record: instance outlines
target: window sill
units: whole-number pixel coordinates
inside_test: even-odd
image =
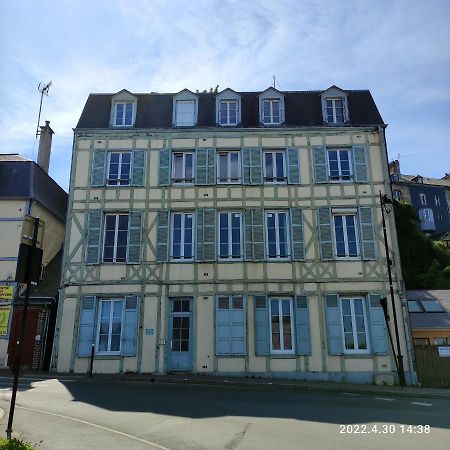
[[[244,358],[248,355],[246,354],[216,354],[214,355],[218,358]]]
[[[270,353],[269,357],[277,359],[295,359],[300,355],[297,355],[294,353]]]
[[[241,257],[239,258],[219,258],[217,262],[232,262],[230,263],[237,262],[243,262],[243,258]]]
[[[111,360],[111,359],[115,360],[119,360],[121,357],[121,355],[119,354],[113,353],[115,354],[104,354],[106,353],[99,354],[95,353],[97,354],[94,354],[94,359],[101,360]]]

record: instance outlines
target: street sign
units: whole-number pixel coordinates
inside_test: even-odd
[[[11,310],[11,304],[0,304],[0,337],[6,337],[8,334],[8,329],[9,321]]]
[[[23,221],[21,235],[21,243],[23,243],[31,246],[32,244],[34,228],[34,225],[36,218],[28,215],[26,215]],[[36,243],[36,248],[42,248],[44,234],[45,222],[38,218],[39,224]]]
[[[0,285],[0,300],[13,300],[14,294],[14,286],[8,285]]]

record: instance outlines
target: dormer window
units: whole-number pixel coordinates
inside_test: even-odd
[[[259,97],[260,121],[262,125],[269,126],[274,126],[283,124],[285,120],[284,101],[284,94],[274,88],[269,88],[260,94]]]
[[[349,121],[348,106],[348,94],[343,90],[336,86],[332,86],[321,93],[322,110],[324,123],[338,125],[342,125]]]
[[[133,103],[127,103],[117,102],[115,105],[115,109],[114,126],[133,126]]]
[[[137,98],[132,94],[125,89],[113,95],[111,101],[111,105],[110,126],[115,127],[132,127],[135,125],[137,105]]]
[[[219,121],[220,125],[237,125],[237,116],[238,102],[235,100],[220,100],[220,106]]]
[[[344,103],[342,98],[325,98],[326,106],[326,118],[328,123],[345,123],[344,112],[344,107],[343,103]]]
[[[229,88],[228,88],[216,95],[216,124],[223,127],[238,126],[241,122],[241,95]]]
[[[198,108],[198,99],[197,95],[186,89],[179,93],[174,96],[173,101],[173,123],[175,127],[192,127],[197,124]]]

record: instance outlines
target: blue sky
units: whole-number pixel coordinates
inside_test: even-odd
[[[50,119],[54,134],[50,173],[63,188],[68,188],[73,128],[77,122],[89,92],[116,92],[124,88],[134,92],[176,92],[186,87],[201,90],[219,84],[220,88],[261,91],[270,85],[275,74],[280,90],[320,90],[335,84],[345,89],[370,89],[385,122],[389,124],[387,131],[390,158],[400,155],[402,173],[439,177],[450,171],[448,128],[450,116],[450,1],[413,1],[351,0],[339,2],[316,0],[189,1],[173,0],[76,0],[40,1],[23,0],[0,2],[0,18],[2,61],[0,68],[0,153],[18,153],[36,160],[38,144],[34,138],[39,104],[38,82],[53,81],[49,97],[45,97],[41,122]]]

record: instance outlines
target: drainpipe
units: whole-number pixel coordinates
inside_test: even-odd
[[[409,325],[409,314],[406,307],[408,305],[401,299],[406,298],[406,291],[401,288],[398,293],[401,301],[401,309],[403,320],[402,320],[405,338],[407,359],[410,376],[410,381],[413,385],[417,385],[417,375],[415,369],[414,353],[413,353],[411,329]],[[385,134],[385,129],[387,125],[382,126],[377,126],[379,134],[383,136],[383,141],[382,143],[384,148],[386,165],[385,170],[389,178],[389,184],[390,196],[392,199],[392,183],[389,172],[388,165],[389,161],[387,149],[387,142]],[[400,261],[395,266],[397,282],[397,288],[399,288],[399,280],[403,280]],[[392,239],[391,246],[399,256],[400,255],[398,243],[397,239]],[[390,229],[391,237],[396,237],[395,218],[394,221],[394,229],[395,233],[392,233],[391,221],[389,227]],[[404,285],[402,281],[402,288]]]

